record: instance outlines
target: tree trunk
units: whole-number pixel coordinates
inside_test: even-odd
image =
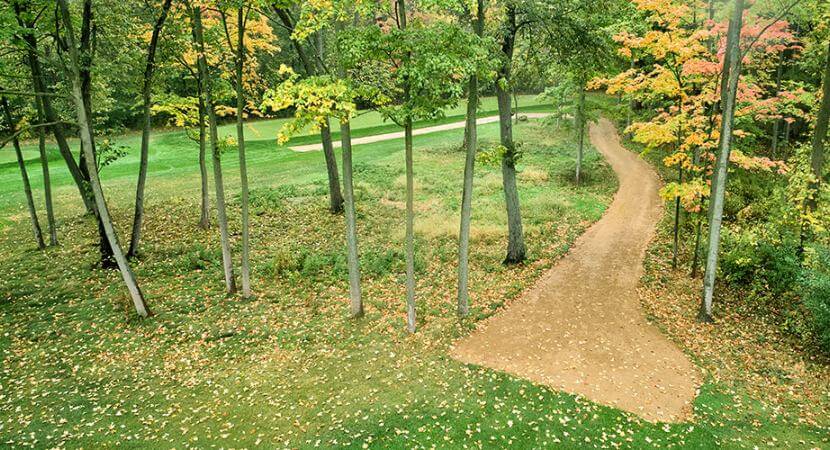
[[[830,118],[830,50],[829,48],[825,61],[825,69],[822,84],[822,97],[820,109],[817,115],[813,138],[811,145],[811,156],[810,160],[813,179],[810,185],[810,190],[811,194],[807,199],[805,203],[808,212],[815,211],[818,205],[818,197],[823,176],[825,142],[827,137],[828,129],[828,121]]]
[[[79,166],[76,162],[66,139],[63,126],[58,123],[59,118],[52,105],[51,100],[48,95],[40,96],[47,122],[54,123],[50,128],[55,137],[58,146],[59,152],[67,165],[68,170],[79,192],[87,213],[94,213],[95,204],[94,199],[88,188],[88,179],[84,178]],[[50,91],[46,87],[38,54],[38,45],[33,23],[24,21],[23,17],[26,12],[25,2],[13,2],[16,17],[20,27],[26,29],[27,33],[22,33],[22,38],[26,45],[26,60],[32,76],[32,86],[36,92],[46,93]]]
[[[586,123],[585,114],[585,90],[584,83],[580,82],[580,89],[578,101],[577,114],[578,149],[576,162],[575,181],[576,185],[579,186],[581,179],[581,169],[584,151],[585,121]]]
[[[672,268],[676,270],[677,266],[679,244],[681,205],[680,197],[675,195],[674,221],[673,226],[673,240],[672,263]],[[682,165],[678,164],[678,182],[680,185],[683,181],[683,172]]]
[[[90,174],[90,183],[100,221],[103,226],[105,234],[137,312],[140,316],[145,317],[151,314],[144,301],[143,295],[137,283],[126,257],[120,247],[117,235],[110,217],[98,175],[93,150],[93,137],[87,111],[87,107],[84,103],[79,67],[80,62],[77,48],[75,41],[72,21],[66,0],[58,0],[68,46],[69,57],[68,68],[72,86],[72,94],[80,130],[81,146],[84,153],[87,170]]]
[[[54,214],[53,200],[51,186],[51,179],[49,169],[49,163],[46,149],[45,134],[45,129],[41,126],[38,130],[38,136],[39,152],[42,168],[44,189],[45,203],[50,239],[50,246],[54,246],[58,245],[56,226]],[[45,116],[43,111],[41,95],[36,98],[36,108],[38,115],[38,120],[41,124],[45,123]]]
[[[781,118],[776,118],[773,123],[773,127],[771,139],[771,154],[772,158],[775,158],[777,154],[780,126]],[[784,63],[784,51],[782,50],[779,57],[779,62],[776,71],[776,96],[780,93]]]
[[[321,140],[329,184],[330,210],[334,215],[343,212],[343,196],[341,192],[336,159],[333,148],[329,122],[327,120],[320,130]],[[324,70],[322,63],[324,56],[321,35],[317,33],[317,42],[312,45],[318,53],[316,63],[312,63],[303,48],[301,43],[296,40],[290,39],[308,77]],[[274,5],[273,9],[287,31],[293,32],[295,24],[288,10],[282,7]]]
[[[209,208],[210,204],[209,197],[208,174],[206,152],[206,128],[205,124],[206,118],[206,109],[200,82],[198,82],[199,88],[197,89],[199,97],[198,101],[199,115],[199,161],[200,175],[201,197],[201,210],[199,226],[204,230],[210,229],[210,219]]]
[[[162,29],[173,0],[164,0],[160,15],[154,25],[148,49],[145,67],[142,92],[143,108],[143,126],[141,140],[139,174],[137,184],[133,225],[130,244],[127,256],[132,257],[137,256],[140,241],[144,211],[144,195],[148,166],[149,143],[151,128],[151,110],[152,80],[154,75],[156,50]]]
[[[526,252],[523,235],[515,166],[515,145],[513,141],[511,115],[511,104],[510,93],[507,89],[510,78],[510,68],[514,47],[517,27],[515,7],[508,3],[507,10],[506,30],[502,43],[502,65],[499,71],[499,79],[496,83],[496,92],[498,103],[500,123],[500,142],[503,148],[502,163],[503,187],[505,195],[508,224],[508,247],[504,264],[517,264],[525,260]]]
[[[42,232],[37,215],[32,191],[26,167],[25,162],[17,136],[14,136],[16,132],[16,128],[7,99],[4,97],[1,98],[4,115],[8,127],[13,136],[12,140],[22,180],[32,227],[38,249],[43,250],[45,246]]]
[[[723,215],[724,197],[728,171],[728,166],[731,149],[736,98],[741,66],[740,49],[740,36],[744,6],[744,0],[736,0],[727,39],[727,53],[729,57],[727,89],[724,93],[723,118],[721,128],[720,146],[713,178],[710,208],[709,247],[704,278],[704,289],[699,319],[705,322],[713,322],[712,307],[719,251],[721,228]]]
[[[353,182],[352,150],[350,126],[348,119],[343,119],[340,124],[341,136],[342,163],[345,200],[344,204],[345,208],[347,252],[351,307],[351,317],[356,318],[361,317],[364,313],[362,301],[360,282],[360,273],[357,230]]]
[[[414,185],[413,162],[413,127],[410,113],[407,109],[404,122],[405,146],[406,192],[406,282],[407,322],[407,328],[410,333],[415,333],[416,327],[414,260]],[[405,30],[407,26],[406,5],[404,0],[396,0],[397,13],[400,29]],[[404,98],[404,103],[408,109],[411,99],[411,87],[408,79],[404,78],[403,86]],[[404,64],[408,64],[411,55],[407,54]]]
[[[696,226],[695,237],[695,241],[692,261],[691,266],[691,271],[690,275],[693,279],[697,277],[698,273],[699,265],[700,248],[702,229],[702,216],[699,216]]]
[[[191,6],[193,25],[193,37],[199,54],[197,59],[200,83],[208,118],[208,125],[211,146],[217,209],[217,219],[220,231],[220,236],[223,258],[223,267],[227,293],[232,294],[236,292],[236,288],[231,251],[226,210],[220,151],[216,117],[207,65],[200,6]]]
[[[246,156],[245,151],[244,122],[243,116],[245,103],[245,99],[243,87],[243,71],[245,59],[244,34],[245,30],[245,14],[241,5],[237,11],[237,30],[236,85],[237,107],[237,119],[236,123],[241,183],[242,246],[241,270],[242,280],[242,293],[244,298],[250,298],[252,294],[251,290],[250,269],[250,230],[249,197]]]
[[[340,214],[343,210],[343,204],[344,200],[341,192],[336,157],[334,152],[330,127],[327,119],[320,129],[321,138],[326,164],[329,184],[330,204],[329,208],[332,214]]]
[[[479,104],[478,81],[477,75],[473,74],[469,79],[467,109],[466,113],[465,142],[466,154],[462,194],[459,245],[458,289],[457,296],[457,315],[465,318],[469,313],[469,294],[468,290],[469,270],[469,251],[474,173],[475,158],[477,150],[477,126],[476,122],[477,110]],[[484,0],[477,0],[477,11],[473,26],[475,32],[480,38],[483,34],[484,14]]]

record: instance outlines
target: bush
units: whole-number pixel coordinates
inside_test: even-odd
[[[820,344],[824,351],[830,354],[830,247],[816,247],[808,251],[809,256],[803,272],[802,281],[802,295],[804,303],[810,313],[815,332]]]
[[[792,290],[795,286],[801,271],[797,237],[782,236],[764,226],[742,229],[735,231],[724,228],[721,267],[724,280],[739,287],[746,288],[757,294],[772,294],[778,296]]]

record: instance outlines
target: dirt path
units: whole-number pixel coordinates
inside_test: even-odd
[[[456,343],[451,354],[458,360],[507,372],[608,405],[634,413],[650,421],[679,422],[687,417],[701,379],[700,372],[685,355],[643,317],[636,289],[643,271],[642,266],[644,254],[661,214],[662,203],[657,194],[659,183],[654,171],[636,155],[623,148],[613,125],[604,119],[590,128],[591,142],[606,158],[619,177],[619,190],[604,217],[579,238],[572,250],[510,307],[482,323],[472,335]]]
[[[357,138],[352,138],[352,144],[355,145],[372,143],[396,139],[404,139],[404,131],[395,132],[375,135]],[[421,128],[417,128],[413,130],[413,136],[457,129],[463,129],[465,126],[465,121]],[[322,150],[322,144],[318,143],[291,147],[291,149],[297,152],[303,152],[318,151]],[[487,124],[499,121],[499,116],[491,116],[477,119],[477,124]],[[549,113],[518,113],[530,119],[547,117]],[[342,145],[338,139],[333,142],[334,148],[338,148]]]

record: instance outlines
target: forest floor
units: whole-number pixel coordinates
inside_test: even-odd
[[[755,356],[774,341],[745,338],[738,347],[726,345],[738,327],[684,327],[696,307],[674,300],[679,284],[665,268],[666,238],[663,225],[648,255],[644,279],[649,316],[708,374],[685,423],[651,423],[634,414],[488,368],[464,364],[449,357],[450,346],[531,287],[607,209],[618,186],[614,173],[596,149],[587,148],[582,186],[573,186],[575,139],[572,130],[530,120],[515,125],[516,138],[523,143],[518,179],[529,260],[515,268],[502,266],[507,235],[500,167],[484,157],[476,167],[471,255],[471,317],[460,321],[455,316],[457,237],[464,158],[461,128],[415,138],[416,269],[419,328],[415,335],[406,333],[404,298],[404,159],[401,139],[356,146],[354,155],[357,208],[366,317],[358,321],[348,320],[348,289],[343,218],[327,213],[327,179],[322,154],[276,148],[272,131],[280,122],[254,123],[247,127],[263,132],[248,144],[251,185],[254,299],[225,295],[218,232],[198,229],[199,181],[196,146],[180,132],[154,133],[148,181],[146,226],[142,254],[132,265],[156,317],[137,320],[117,272],[98,270],[95,225],[83,212],[62,165],[54,163],[60,247],[35,251],[14,164],[0,164],[0,447],[25,448],[332,448],[537,448],[752,447],[817,448],[830,446],[826,386],[814,364],[788,369],[785,359],[744,361],[742,352]],[[137,139],[125,137],[130,153],[104,169],[103,178],[114,217],[124,237],[131,219],[137,158]],[[233,153],[226,153],[225,164],[231,233],[237,259],[240,239],[238,170]],[[498,124],[480,126],[481,154],[492,157],[498,142]],[[398,131],[366,116],[362,136]],[[777,385],[744,383],[751,373],[777,377]],[[39,178],[35,149],[27,148],[33,182]],[[710,362],[709,353],[725,347],[728,363]],[[290,145],[313,144],[315,136],[301,136]],[[754,337],[757,320],[739,331]],[[813,402],[808,409],[789,389]],[[448,113],[445,123],[459,120]],[[694,332],[698,340],[683,340]],[[778,344],[778,356],[788,348]]]
[[[604,156],[619,177],[619,189],[605,215],[577,240],[571,251],[510,307],[480,324],[475,332],[458,343],[452,353],[459,360],[500,370],[637,414],[649,420],[664,422],[680,422],[688,418],[697,389],[702,381],[700,372],[687,357],[654,326],[645,320],[637,290],[643,271],[642,261],[661,214],[662,202],[658,195],[660,183],[654,170],[638,156],[622,147],[613,124],[604,119],[590,126],[590,141]]]

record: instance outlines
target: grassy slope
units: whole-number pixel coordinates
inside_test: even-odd
[[[96,260],[94,228],[86,221],[65,213],[61,229],[64,245],[43,255],[19,244],[30,230],[18,213],[0,238],[0,294],[0,387],[0,443],[44,447],[66,442],[70,446],[168,446],[303,447],[368,444],[380,448],[459,447],[464,443],[478,447],[591,447],[668,445],[710,448],[717,443],[753,446],[775,438],[791,447],[821,446],[821,429],[773,420],[753,402],[740,403],[718,384],[706,384],[696,404],[695,424],[653,425],[618,411],[488,370],[460,365],[445,356],[451,342],[512,298],[555,261],[586,226],[600,216],[614,191],[614,176],[593,150],[587,156],[589,183],[577,191],[568,181],[574,158],[573,144],[566,136],[532,124],[521,124],[516,133],[526,142],[520,186],[531,263],[509,270],[499,264],[504,249],[505,223],[498,167],[479,165],[476,182],[472,276],[473,318],[459,323],[454,317],[455,243],[463,155],[453,149],[461,140],[461,129],[416,138],[419,334],[409,337],[403,330],[403,160],[400,140],[361,146],[356,150],[356,173],[367,318],[355,323],[346,319],[347,303],[341,218],[326,214],[326,183],[320,155],[276,152],[269,141],[251,145],[255,252],[253,256],[257,299],[248,301],[223,296],[217,235],[196,229],[198,183],[193,158],[153,164],[144,257],[135,268],[157,316],[147,321],[134,320],[116,273],[90,269]],[[112,166],[107,183],[119,223],[128,223],[132,180]],[[482,126],[482,140],[495,142],[497,125]],[[168,158],[184,149],[165,135]],[[238,217],[238,204],[232,200],[232,217]]]
[[[156,189],[157,182],[197,175],[198,147],[180,131],[165,131],[152,134],[149,163],[151,170],[148,181],[148,198],[163,190]],[[246,127],[246,140],[257,154],[251,156],[251,165],[261,163],[263,158],[274,163],[289,163],[300,162],[310,164],[322,159],[319,154],[296,158],[276,145],[276,136],[285,119],[251,121]],[[11,147],[7,146],[0,153],[0,227],[8,215],[25,213],[25,205],[18,168]],[[114,144],[126,147],[128,154],[103,170],[102,176],[107,187],[117,194],[126,189],[133,189],[138,168],[138,151],[140,144],[140,134],[133,133],[114,138]],[[80,204],[68,173],[55,145],[50,144],[48,148],[52,179],[59,210],[73,212]],[[397,126],[383,120],[379,113],[370,110],[356,117],[353,122],[353,136],[357,137],[398,130]],[[42,191],[42,176],[36,143],[27,143],[23,148],[33,189]],[[445,118],[417,123],[418,127],[463,120],[466,106],[460,105],[445,111]],[[308,129],[288,142],[294,145],[319,142],[319,136]],[[524,110],[537,110],[544,107],[534,95],[520,96],[520,107]],[[483,99],[479,114],[483,116],[496,114],[497,108],[495,97],[488,97]],[[220,127],[220,136],[236,136],[235,125],[230,124]],[[227,162],[228,169],[236,169],[235,158],[231,155]],[[236,178],[230,172],[226,178],[233,184]],[[339,132],[335,126],[333,136],[339,140]],[[198,180],[194,180],[193,188],[198,188]],[[128,198],[116,200],[127,202]]]

